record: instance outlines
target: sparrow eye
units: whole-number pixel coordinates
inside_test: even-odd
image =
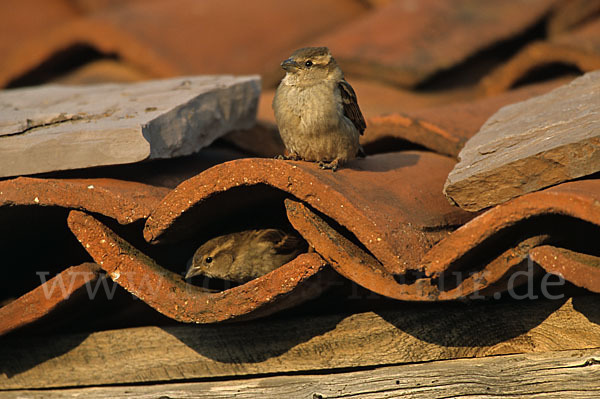
[[[309,60],[305,62],[305,66],[307,67],[311,67],[313,64],[314,63],[310,60]]]
[[[213,258],[209,256],[207,258],[206,256],[205,262],[207,263],[211,263],[213,260]]]

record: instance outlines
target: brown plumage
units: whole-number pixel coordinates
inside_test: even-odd
[[[366,123],[358,105],[356,95],[352,87],[346,80],[342,79],[339,83],[344,112],[344,115],[351,120],[361,135],[363,135],[364,131],[366,128]]]
[[[262,229],[237,232],[216,237],[206,242],[196,250],[185,277],[187,279],[198,275],[241,283],[257,278],[279,267],[293,259],[301,253],[307,250],[307,243],[299,236],[277,229]]]
[[[282,62],[282,67],[287,72],[277,89],[273,102],[273,107],[280,134],[291,159],[299,159],[319,162],[321,167],[336,170],[339,164],[354,158],[361,149],[358,138],[365,130],[366,124],[357,102],[356,94],[350,84],[345,80],[342,72],[327,47],[309,47],[296,50],[290,58]]]

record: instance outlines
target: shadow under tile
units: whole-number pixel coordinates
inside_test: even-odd
[[[385,172],[394,170],[415,165],[419,162],[420,156],[418,153],[410,152],[403,153],[399,152],[400,156],[393,158],[393,161],[384,162],[378,161],[379,159],[374,159],[371,155],[364,158],[358,158],[351,161],[341,167],[358,171],[381,172]]]
[[[486,301],[466,303],[453,302],[426,304],[413,304],[412,311],[399,313],[386,311],[376,312],[384,319],[397,328],[409,334],[422,341],[448,347],[482,347],[494,345],[517,337],[538,326],[567,301],[566,296],[564,299],[552,301],[547,300],[495,301]]]
[[[597,301],[586,300],[586,297],[573,297],[573,308],[584,316],[592,323],[600,325],[600,295],[595,295],[595,298],[597,298]]]
[[[324,317],[305,317],[297,319],[279,318],[265,322],[257,321],[198,326],[194,329],[173,327],[163,327],[164,331],[170,334],[201,355],[210,359],[224,363],[259,363],[274,357],[280,356],[296,346],[313,338],[335,329],[337,324],[348,315],[337,315]]]

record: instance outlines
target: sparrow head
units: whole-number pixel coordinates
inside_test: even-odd
[[[198,275],[204,275],[209,277],[225,275],[228,272],[234,260],[233,252],[234,246],[234,238],[226,236],[221,236],[208,241],[197,249],[192,259],[191,264],[185,276],[185,280]]]
[[[343,78],[343,75],[331,53],[327,47],[307,47],[296,50],[290,57],[281,63],[282,68],[286,71],[286,80],[288,84],[305,85],[309,85],[318,83],[324,80],[331,79],[339,80]]]

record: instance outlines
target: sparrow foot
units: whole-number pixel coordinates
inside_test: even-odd
[[[297,161],[302,159],[296,154],[291,154],[293,155],[279,155],[275,156],[275,159],[280,160],[288,160]]]
[[[337,159],[329,163],[322,161],[319,162],[319,167],[322,169],[330,169],[334,172],[338,169],[339,163],[339,162]]]

